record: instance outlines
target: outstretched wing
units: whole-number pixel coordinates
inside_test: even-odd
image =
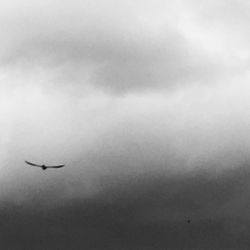
[[[39,167],[41,167],[41,165],[35,164],[28,161],[24,161],[29,165]]]
[[[46,168],[61,168],[65,166],[66,165],[57,165],[53,166],[46,166]]]

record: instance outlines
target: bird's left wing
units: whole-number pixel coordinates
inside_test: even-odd
[[[35,164],[28,161],[24,161],[29,165],[39,167],[41,167],[41,165]]]

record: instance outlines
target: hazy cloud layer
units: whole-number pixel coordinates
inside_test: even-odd
[[[99,86],[109,91],[114,91],[120,93],[161,87],[168,88],[173,86],[194,83],[215,82],[215,77],[221,74],[220,68],[224,69],[227,65],[223,65],[224,59],[218,56],[216,50],[211,52],[203,49],[211,42],[200,41],[198,36],[194,41],[191,31],[187,35],[185,29],[199,29],[199,33],[205,37],[209,35],[206,30],[200,30],[199,23],[203,21],[196,12],[195,8],[192,14],[184,3],[159,1],[144,3],[138,0],[131,3],[107,1],[107,2],[72,1],[72,3],[50,2],[39,3],[27,1],[22,3],[15,2],[11,8],[9,4],[2,4],[0,25],[2,32],[4,46],[1,53],[2,57],[2,63],[17,63],[31,67],[53,68],[55,81],[63,82],[67,84],[94,85]],[[185,15],[193,15],[199,20],[193,20]]]
[[[0,161],[1,165],[0,188],[0,243],[7,249],[33,248],[38,249],[80,249],[162,249],[167,247],[178,248],[249,248],[248,232],[250,227],[248,211],[249,177],[250,124],[249,47],[249,4],[245,1],[162,1],[28,1],[0,1],[0,35],[1,39],[0,60]],[[65,163],[66,167],[57,171],[44,171],[24,165],[24,160],[50,164]]]

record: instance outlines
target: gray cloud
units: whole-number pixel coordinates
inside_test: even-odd
[[[249,103],[248,44],[244,42],[248,35],[243,32],[248,25],[247,15],[239,15],[241,9],[247,4],[243,1],[226,3],[182,1],[159,1],[128,2],[114,1],[97,2],[93,1],[46,1],[0,2],[0,36],[2,40],[0,76],[0,158],[1,168],[0,185],[1,245],[9,249],[31,248],[42,249],[80,249],[78,247],[104,249],[161,249],[166,247],[179,248],[247,248],[249,225],[248,206],[249,186],[247,180],[249,173]],[[57,171],[42,171],[25,165],[24,160],[50,164],[65,163],[66,167]],[[242,29],[237,31],[231,27],[233,17],[237,18]],[[191,218],[191,224],[186,223],[187,218]],[[228,11],[223,14],[224,6]]]
[[[180,249],[184,247],[197,248],[208,248],[247,247],[249,243],[247,232],[249,225],[248,211],[242,211],[241,196],[245,198],[244,191],[249,186],[247,178],[249,171],[246,167],[231,171],[226,171],[223,175],[215,176],[201,172],[193,176],[183,178],[177,177],[168,178],[158,175],[130,177],[114,184],[114,179],[104,180],[101,193],[84,200],[72,199],[52,209],[47,209],[39,200],[43,195],[38,196],[34,193],[31,199],[20,204],[7,203],[1,208],[3,236],[3,246],[15,249],[20,249],[20,243],[23,247],[48,248],[60,247],[63,249],[84,247],[102,249],[121,249],[128,248],[133,249],[140,248],[159,249],[168,247]],[[53,193],[55,197],[62,191],[53,189],[55,185],[42,190],[47,195]],[[240,218],[236,219],[238,215],[231,211],[235,206]],[[186,223],[186,219],[191,219],[191,224]],[[226,206],[233,200],[234,205]],[[15,241],[11,240],[15,236]]]
[[[167,88],[177,85],[196,83],[211,82],[215,75],[219,74],[218,68],[223,67],[217,58],[206,53],[190,41],[176,24],[176,17],[172,17],[171,11],[176,12],[172,5],[163,6],[170,17],[162,20],[163,24],[160,28],[149,25],[150,21],[154,24],[154,18],[158,19],[156,14],[151,18],[147,10],[140,10],[144,5],[138,0],[133,7],[128,4],[117,5],[112,2],[99,6],[95,3],[84,2],[80,3],[76,1],[69,5],[65,3],[61,5],[57,3],[45,5],[35,4],[28,1],[27,5],[31,4],[31,8],[23,11],[10,13],[3,13],[2,22],[5,28],[2,35],[5,44],[1,59],[3,63],[17,63],[29,65],[29,70],[36,65],[48,68],[52,67],[54,71],[54,81],[58,80],[67,84],[94,85],[113,92],[124,93],[162,87]],[[116,14],[111,10],[116,6]],[[44,14],[38,15],[39,10]],[[61,12],[57,12],[58,7]]]

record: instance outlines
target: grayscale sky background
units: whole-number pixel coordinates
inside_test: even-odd
[[[52,0],[0,0],[0,231],[0,243],[7,249],[177,249],[189,248],[206,249],[246,248],[250,246],[249,232],[250,228],[249,202],[250,190],[250,82],[250,2],[246,0],[143,0],[100,0]],[[64,169],[42,171],[24,164],[24,160],[47,164],[67,164]]]

